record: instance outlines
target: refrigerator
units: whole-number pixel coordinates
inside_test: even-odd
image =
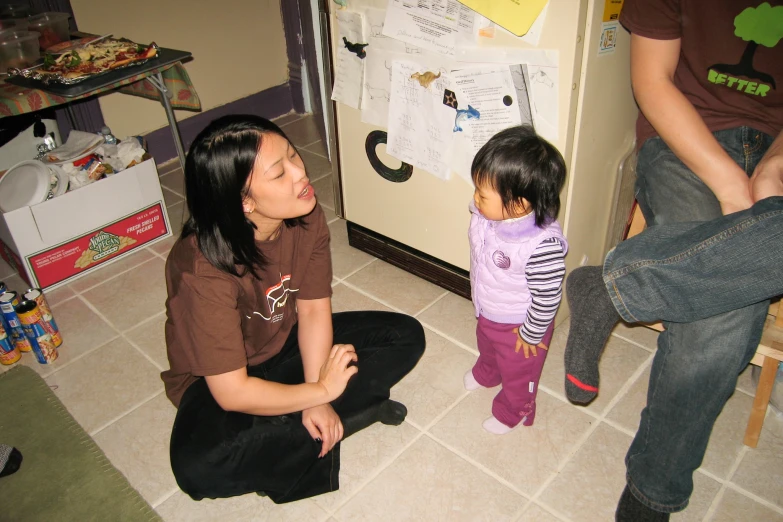
[[[549,0],[539,42],[535,47],[508,33],[497,31],[493,39],[482,39],[482,47],[506,49],[536,48],[557,51],[559,59],[557,96],[557,139],[551,140],[565,158],[568,174],[562,193],[559,219],[569,243],[567,270],[583,264],[599,264],[619,235],[612,229],[622,225],[633,198],[633,191],[623,190],[623,175],[633,171],[634,129],[637,112],[631,89],[629,63],[631,36],[616,23],[616,13],[609,15],[619,0]],[[328,129],[337,214],[347,220],[350,244],[465,297],[469,297],[469,207],[474,187],[459,175],[446,180],[415,168],[406,182],[392,182],[379,175],[371,164],[366,145],[368,134],[383,129],[362,122],[361,111],[340,103],[327,102],[324,113]],[[335,57],[342,43],[338,38],[336,14],[342,7],[332,0],[318,2],[325,91],[322,98],[329,101],[336,68]],[[387,8],[387,0],[347,0],[347,10],[359,11],[366,7]],[[378,159],[393,170],[402,163],[386,153],[383,144],[375,147]],[[614,20],[615,31],[607,36],[608,16]],[[613,38],[614,47],[607,53],[607,37]]]

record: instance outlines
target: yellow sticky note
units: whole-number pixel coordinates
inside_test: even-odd
[[[459,2],[482,15],[517,36],[526,34],[547,3],[547,0],[459,0]]]
[[[618,20],[624,1],[625,0],[605,0],[603,19],[603,23]]]

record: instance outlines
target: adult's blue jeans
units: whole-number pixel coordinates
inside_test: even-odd
[[[643,239],[619,246],[606,258],[604,277],[621,314],[625,319],[648,320],[665,319],[651,371],[646,406],[642,412],[640,426],[626,456],[627,482],[633,494],[648,507],[663,512],[676,512],[685,508],[693,489],[692,474],[701,464],[715,420],[735,388],[738,375],[749,362],[759,342],[769,304],[767,298],[751,302],[738,298],[715,313],[709,298],[698,292],[706,286],[719,293],[730,285],[749,288],[760,283],[755,279],[764,271],[752,272],[745,265],[735,263],[732,256],[751,254],[758,263],[772,265],[780,260],[762,236],[746,232],[725,235],[735,240],[722,246],[735,245],[733,251],[726,252],[715,246],[725,243],[718,229],[696,247],[680,238],[680,234],[695,230],[709,235],[709,226],[724,224],[721,219],[701,230],[698,223],[710,222],[722,216],[719,202],[709,188],[681,162],[661,139],[656,137],[646,141],[640,150],[637,168],[637,198],[650,228]],[[715,137],[728,153],[749,176],[773,141],[773,137],[746,127],[714,132]],[[678,264],[677,274],[660,278],[639,279],[640,286],[622,289],[623,274],[634,274],[633,266],[653,265],[660,261]],[[641,311],[665,294],[669,303],[682,303],[691,313],[668,314],[652,318]],[[623,252],[633,250],[637,260],[632,264]],[[706,275],[713,276],[706,284],[696,285]],[[697,308],[703,305],[707,315],[698,313]],[[727,293],[725,299],[736,299],[734,293]]]

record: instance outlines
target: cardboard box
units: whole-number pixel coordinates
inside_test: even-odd
[[[150,159],[104,179],[42,203],[0,215],[0,254],[31,287],[51,289],[98,269],[139,249],[171,236],[171,228],[154,160]]]

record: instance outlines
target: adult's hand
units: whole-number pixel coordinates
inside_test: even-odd
[[[783,142],[777,146],[770,147],[770,148],[755,169],[750,181],[751,191],[753,201],[756,202],[771,196],[783,196]],[[775,143],[783,141],[783,138],[778,138]]]
[[[352,345],[338,344],[333,346],[328,358],[321,367],[318,383],[323,386],[326,391],[330,402],[340,396],[345,389],[350,378],[358,372],[358,367],[349,365],[353,362],[357,362],[358,358],[355,349]]]
[[[727,153],[711,132],[694,106],[674,83],[674,77],[681,53],[681,39],[665,40],[643,37],[637,34],[631,34],[631,73],[634,95],[642,112],[674,154],[698,177],[705,183],[720,201],[723,214],[728,214],[748,208],[753,204],[747,174]]]
[[[322,449],[318,458],[325,456],[344,436],[343,426],[339,417],[330,404],[325,404],[315,407],[303,410],[302,415],[302,420],[303,424],[313,439],[322,441]]]
[[[750,183],[747,190],[739,190],[735,193],[719,199],[723,216],[748,209],[753,205],[754,200],[751,196],[750,187]]]

